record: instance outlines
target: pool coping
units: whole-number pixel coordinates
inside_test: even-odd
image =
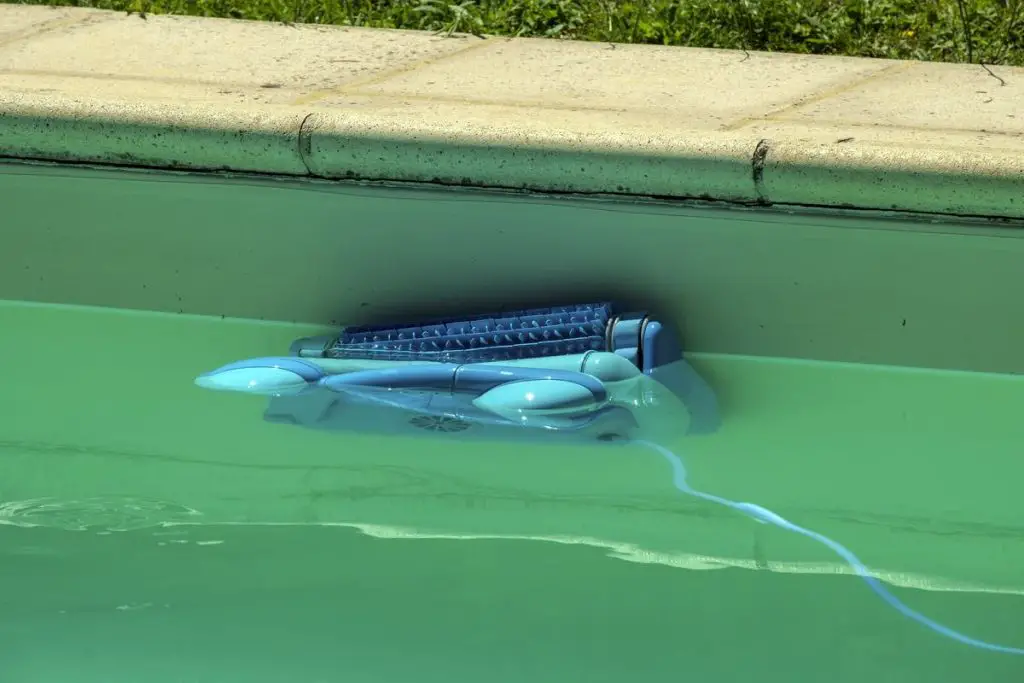
[[[669,48],[458,36],[450,39],[417,32],[331,27],[295,27],[179,17],[133,17],[106,11],[0,5],[0,16],[11,15],[14,28],[0,37],[0,159],[283,176],[349,181],[384,181],[540,192],[726,202],[746,205],[878,210],[1024,221],[1024,114],[1024,68],[937,64]],[[303,80],[303,51],[313,73],[317,54],[338,49],[371,54],[370,74],[342,78],[340,86]],[[253,46],[271,36],[297,41],[290,70],[277,77],[270,66],[238,85]],[[190,81],[158,65],[172,57],[171,43],[204,44],[207,61],[225,72]],[[564,85],[499,99],[502,78],[528,78],[509,69],[544,73]],[[660,73],[673,63],[700,65],[701,76],[684,75],[703,87],[677,88]],[[74,72],[52,53],[57,39],[87,67]],[[152,54],[152,62],[100,56],[113,39],[120,55]],[[981,88],[983,101],[998,108],[987,110],[962,99],[967,90]],[[749,61],[766,87],[751,89],[741,68]],[[903,93],[909,104],[886,111],[892,91]],[[628,77],[591,88],[583,87],[619,71]],[[695,111],[692,121],[678,121],[680,111]],[[475,96],[491,82],[497,94]]]

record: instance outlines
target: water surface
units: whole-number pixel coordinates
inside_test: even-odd
[[[262,399],[200,391],[191,385],[193,375],[236,358],[281,353],[292,338],[321,330],[284,324],[9,303],[0,305],[5,394],[0,442],[0,675],[13,683],[227,682],[294,683],[425,681],[675,681],[692,676],[721,681],[907,681],[1017,680],[1024,674],[1024,658],[979,651],[940,637],[885,606],[828,548],[673,490],[667,463],[640,447],[542,447],[311,433],[261,422]],[[1024,504],[1020,500],[1023,381],[1018,377],[704,355],[694,360],[721,395],[724,423],[719,434],[667,444],[685,459],[694,487],[735,499],[754,501],[844,543],[874,569],[903,601],[938,621],[985,640],[1024,647]]]

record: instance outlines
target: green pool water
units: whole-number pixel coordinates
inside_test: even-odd
[[[674,490],[666,462],[641,447],[547,447],[314,433],[262,422],[260,398],[200,391],[191,384],[194,375],[240,357],[281,354],[295,337],[325,330],[315,326],[95,308],[0,302],[3,409],[0,433],[0,681],[8,683],[296,683],[705,681],[834,682],[1014,681],[1024,677],[1024,658],[976,650],[939,636],[884,605],[830,549]],[[906,604],[951,627],[984,640],[1024,647],[1024,464],[1023,377],[696,353],[691,359],[717,390],[724,415],[720,433],[667,444],[685,460],[694,487],[762,505],[850,547]]]

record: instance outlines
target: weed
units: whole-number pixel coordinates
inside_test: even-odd
[[[460,33],[578,39],[616,43],[639,43],[922,60],[1024,65],[1024,0],[14,0],[34,4],[85,6],[118,10],[143,15],[164,13],[274,21],[286,23],[310,23],[428,30],[444,34]]]

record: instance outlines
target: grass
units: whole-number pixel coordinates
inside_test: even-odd
[[[162,13],[299,23],[333,24],[511,36],[528,36],[624,43],[636,43],[975,63],[1024,65],[1024,0],[41,0],[28,0],[28,4],[86,6],[141,14]]]

